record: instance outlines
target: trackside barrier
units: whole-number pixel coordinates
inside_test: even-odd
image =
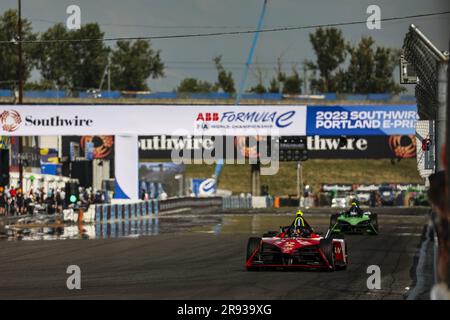
[[[182,209],[186,209],[217,208],[217,209],[222,207],[222,198],[218,197],[198,198],[187,198],[178,198],[163,200],[151,200],[134,203],[118,204],[103,204],[92,206],[95,213],[95,222],[122,221],[135,220],[144,217],[148,217],[152,215],[158,216],[159,212],[167,212]]]
[[[177,198],[160,201],[160,206],[159,208],[161,212],[174,210],[186,208],[196,209],[197,208],[216,208],[214,207],[220,208],[222,205],[222,199],[223,198],[219,197],[197,198],[191,197],[186,198]]]
[[[159,200],[150,200],[136,203],[118,204],[101,204],[93,206],[95,213],[95,221],[111,221],[130,220],[137,219],[143,217],[147,217],[151,215],[157,215],[159,212]]]
[[[157,216],[153,219],[143,219],[127,220],[123,220],[112,222],[99,222],[95,223],[95,238],[99,239],[118,238],[123,237],[144,236],[148,236],[155,235],[159,234],[159,219]]]
[[[226,210],[231,209],[242,209],[265,208],[272,208],[274,205],[274,198],[269,196],[261,196],[257,197],[247,196],[241,197],[243,196],[232,196],[230,197],[224,197],[223,202],[222,209]]]

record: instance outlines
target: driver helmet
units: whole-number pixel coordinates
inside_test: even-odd
[[[359,208],[357,204],[355,203],[357,202],[353,202],[350,209],[350,213],[352,214],[356,214],[358,212],[358,208]]]
[[[303,217],[303,212],[300,210],[299,209],[296,213],[296,216],[299,217]]]

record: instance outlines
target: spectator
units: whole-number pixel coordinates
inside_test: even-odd
[[[15,207],[16,209],[17,215],[21,215],[26,213],[25,202],[25,200],[21,188],[19,188],[16,193]]]
[[[63,201],[64,201],[61,195],[61,192],[57,189],[55,197],[56,211],[58,213],[62,213],[63,207]]]
[[[54,195],[52,191],[51,190],[47,192],[47,196],[45,200],[45,203],[48,215],[49,214],[54,214],[56,209],[56,203]]]
[[[8,203],[6,194],[5,193],[4,187],[0,187],[0,216],[5,216],[7,211],[7,203]]]
[[[95,204],[99,204],[103,203],[103,197],[101,191],[97,190],[94,196],[94,202]]]
[[[34,209],[33,202],[33,195],[32,193],[27,197],[25,198],[24,203],[26,210],[27,214],[32,215],[33,213],[33,207]]]

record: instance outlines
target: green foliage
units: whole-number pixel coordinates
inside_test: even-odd
[[[235,91],[234,80],[231,72],[227,72],[224,68],[221,62],[222,56],[218,56],[214,57],[213,61],[216,67],[218,74],[218,80],[215,85],[218,89],[220,89],[224,92],[232,94],[236,92]]]
[[[315,32],[310,34],[310,41],[317,58],[316,63],[310,64],[310,68],[314,70],[318,70],[320,74],[320,79],[311,81],[311,88],[321,92],[331,92],[335,91],[336,85],[333,72],[341,63],[345,61],[346,55],[346,50],[347,46],[343,37],[342,31],[335,28],[317,28]]]
[[[307,69],[311,71],[313,76],[310,82],[311,91],[323,93],[328,92],[353,93],[361,94],[374,93],[386,93],[397,94],[405,90],[403,87],[397,84],[393,77],[393,73],[397,65],[400,54],[400,51],[378,46],[374,48],[375,41],[370,37],[363,37],[357,46],[353,47],[349,44],[345,44],[341,31],[334,28],[330,28],[326,29],[318,28],[314,33],[310,34],[310,40],[317,57],[316,63],[309,61],[306,64]],[[349,64],[346,70],[339,66],[345,61],[347,54],[350,56]],[[318,70],[320,77],[317,77]]]
[[[280,93],[280,85],[279,81],[275,78],[272,78],[269,85],[268,92],[273,93]]]
[[[164,65],[160,57],[160,51],[154,51],[148,41],[138,40],[133,43],[129,41],[117,41],[117,49],[112,53],[111,64],[111,76],[112,88],[115,90],[149,90],[146,81],[150,76],[154,79],[164,76]]]
[[[177,92],[182,93],[206,93],[215,92],[216,90],[215,86],[209,82],[200,80],[193,78],[184,78],[180,83],[177,89]]]
[[[363,37],[357,47],[348,49],[351,57],[349,66],[346,74],[348,81],[345,85],[346,92],[353,93],[391,93],[396,94],[405,90],[404,88],[397,84],[393,78],[393,72],[397,65],[400,53],[399,51],[383,47],[379,47],[373,48],[375,41],[370,37]]]
[[[18,79],[18,47],[17,42],[13,44],[13,40],[17,40],[18,36],[17,32],[18,16],[16,10],[6,10],[0,18],[0,41],[11,41],[11,44],[5,44],[0,46],[0,88],[5,89],[13,89]],[[35,44],[23,44],[23,78],[25,82],[30,76],[31,71],[34,66],[37,52]],[[31,22],[25,19],[22,19],[22,40],[36,40],[37,36],[32,30]]]
[[[267,92],[267,91],[263,84],[259,83],[257,85],[251,88],[250,88],[249,92],[255,93],[258,94],[263,94]]]
[[[108,61],[108,56],[110,49],[106,47],[103,41],[75,41],[82,39],[103,39],[104,35],[97,23],[83,25],[79,30],[67,30],[63,24],[58,24],[50,28],[40,36],[42,40],[62,39],[71,41],[49,43],[45,42],[39,44],[39,48],[40,54],[38,60],[38,68],[41,72],[42,77],[44,81],[53,82],[60,87],[75,90],[83,90],[91,88],[98,88],[105,68]]]
[[[283,88],[283,93],[286,94],[301,94],[303,81],[300,77],[296,69],[294,67],[292,70],[292,74],[284,77]]]
[[[138,40],[134,42],[126,41],[118,41],[116,50],[112,50],[102,41],[104,34],[97,23],[83,25],[80,30],[67,30],[63,24],[57,24],[51,27],[40,36],[42,40],[64,39],[69,41],[51,43],[45,42],[39,44],[38,68],[45,83],[53,83],[59,87],[72,90],[86,90],[92,88],[99,88],[109,57],[111,57],[111,85],[113,90],[149,90],[146,82],[149,77],[156,78],[164,75],[164,65],[161,60],[159,51],[154,51],[148,41]],[[98,41],[75,41],[82,39],[98,39]]]

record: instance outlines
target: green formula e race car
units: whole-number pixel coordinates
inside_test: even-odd
[[[377,215],[372,213],[368,211],[364,211],[357,206],[353,203],[351,209],[332,215],[330,219],[330,225],[329,229],[332,234],[361,234],[365,233],[374,235],[378,234],[378,220]]]

